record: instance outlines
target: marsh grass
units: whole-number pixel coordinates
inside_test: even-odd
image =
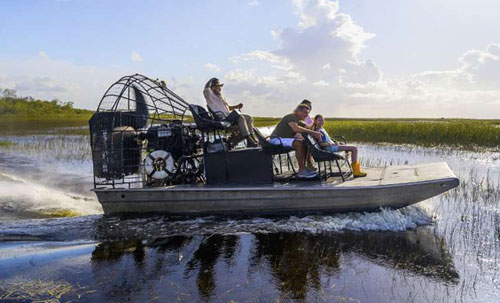
[[[253,116],[254,126],[259,127],[272,126],[277,124],[280,120],[279,118],[263,117],[254,117]]]
[[[410,144],[429,147],[436,146],[444,146],[459,147],[469,149],[487,148],[494,149],[500,148],[500,120],[443,119],[357,119],[327,118],[325,128],[331,136],[336,135],[342,135],[352,142]],[[46,134],[75,135],[88,135],[88,125],[89,113],[70,116],[24,117],[12,117],[0,119],[0,134],[19,135]],[[269,117],[253,117],[255,127],[275,126],[281,119]],[[4,141],[0,140],[0,146],[5,146]]]
[[[43,134],[59,134],[60,131],[64,134],[88,135],[88,120],[91,115],[83,114],[81,115],[64,116],[62,115],[54,115],[43,117],[17,116],[19,117],[4,116],[0,117],[0,141],[2,140],[1,136],[13,135],[14,136],[27,136]]]
[[[478,120],[415,120],[411,119],[407,120],[348,120],[328,119],[325,128],[331,135],[343,135],[350,141],[375,143],[379,142],[383,142],[399,144],[412,144],[424,146],[446,146],[461,147],[469,149],[474,149],[478,147],[500,148],[500,130],[495,123],[498,121]]]
[[[32,158],[41,160],[47,157],[44,161],[50,160],[53,161],[90,161],[90,157],[91,153],[90,149],[89,136],[69,135],[39,135],[41,136],[24,137],[17,141],[15,145],[5,147],[4,150],[31,157]]]
[[[5,141],[0,141],[0,147],[12,146],[16,144],[15,142]]]
[[[65,281],[55,281],[34,280],[30,281],[20,281],[3,283],[0,287],[0,302],[61,302],[80,299],[84,296],[95,292],[94,290],[89,290],[84,287],[78,286],[76,287]]]
[[[354,119],[326,118],[325,128],[331,136],[336,135],[343,135],[350,141],[372,143],[382,143],[411,144],[429,147],[436,146],[444,146],[459,147],[469,149],[476,149],[480,147],[494,148],[500,148],[500,120],[443,119]],[[279,118],[267,118],[255,117],[254,122],[255,126],[259,127],[276,125],[279,121]]]
[[[75,217],[82,216],[83,214],[77,211],[72,210],[68,209],[51,209],[49,210],[45,210],[41,212],[42,216],[48,218],[58,218],[71,217]]]

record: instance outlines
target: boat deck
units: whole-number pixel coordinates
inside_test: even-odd
[[[352,179],[344,182],[334,184],[341,187],[362,186],[369,186],[388,185],[406,183],[425,182],[423,181],[451,178],[457,178],[444,161],[438,163],[434,163],[418,165],[409,165],[389,166],[382,168],[372,168],[366,169],[367,173],[366,177]]]
[[[444,161],[437,163],[431,163],[419,165],[403,165],[372,168],[367,168],[363,170],[367,172],[367,177],[357,178],[350,177],[344,182],[338,177],[332,177],[322,181],[317,180],[311,181],[292,180],[285,182],[275,182],[271,184],[239,184],[207,185],[203,184],[195,185],[175,185],[155,188],[135,189],[129,189],[134,191],[139,190],[171,191],[174,190],[187,190],[191,191],[196,190],[223,190],[233,189],[237,190],[255,188],[262,190],[270,189],[271,190],[290,188],[326,188],[337,187],[341,188],[346,187],[368,187],[422,182],[440,179],[457,178]],[[112,191],[113,189],[106,189],[106,191]],[[124,189],[115,189],[120,191]]]

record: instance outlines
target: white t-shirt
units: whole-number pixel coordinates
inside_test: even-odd
[[[318,131],[321,133],[322,137],[321,142],[325,142],[330,144],[334,144],[333,140],[332,140],[327,132],[324,128],[320,128]]]
[[[221,112],[226,116],[229,112],[229,106],[224,97],[222,96],[218,96],[209,88],[204,88],[203,92],[207,105],[212,112],[216,113]]]
[[[309,115],[303,120],[306,125],[306,126],[310,128],[313,124],[314,122],[310,116]]]

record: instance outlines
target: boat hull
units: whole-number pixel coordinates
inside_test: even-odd
[[[367,180],[362,178],[341,182],[296,182],[288,184],[278,184],[267,186],[240,186],[236,185],[216,186],[174,186],[162,188],[132,189],[98,189],[94,190],[106,214],[133,213],[148,213],[155,212],[179,215],[206,215],[211,214],[234,215],[258,214],[267,215],[278,215],[294,213],[324,213],[378,210],[382,207],[398,209],[422,201],[447,191],[457,186],[460,182],[444,162],[413,166],[398,166],[368,170]]]

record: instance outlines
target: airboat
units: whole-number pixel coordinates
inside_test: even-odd
[[[282,146],[269,144],[266,138],[260,131],[256,130],[261,147],[249,148],[242,144],[229,146],[227,138],[234,129],[229,123],[215,119],[213,115],[202,106],[189,103],[166,86],[164,82],[136,74],[123,77],[109,87],[102,98],[96,111],[89,121],[94,180],[94,191],[106,214],[139,213],[162,213],[174,215],[219,215],[249,214],[270,215],[324,213],[377,210],[384,207],[397,209],[422,201],[445,192],[457,186],[460,182],[445,162],[434,163],[366,168],[367,178],[353,178],[347,155],[323,151],[315,145],[312,138],[307,137],[307,144],[319,168],[319,178],[312,180],[300,180],[296,178],[294,164],[290,155],[294,151]]]

